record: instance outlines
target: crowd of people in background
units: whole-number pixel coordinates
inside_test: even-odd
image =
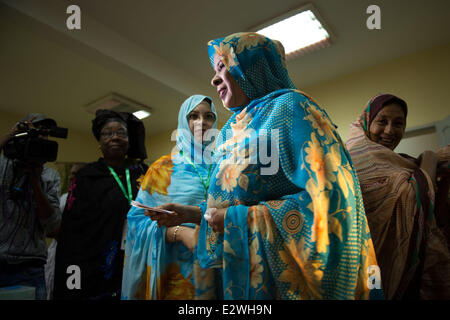
[[[408,107],[406,101],[391,94],[380,94],[370,99],[362,114],[351,124],[349,140],[344,144],[327,112],[311,97],[296,88],[289,77],[282,43],[254,33],[238,33],[209,41],[208,54],[214,73],[211,82],[223,104],[232,114],[221,130],[217,130],[217,113],[211,97],[195,94],[182,102],[178,116],[176,150],[160,158],[147,167],[144,123],[130,113],[98,110],[92,122],[92,131],[102,155],[97,161],[73,165],[68,194],[60,198],[60,179],[57,172],[42,163],[12,159],[0,154],[0,289],[19,285],[35,288],[35,299],[69,300],[232,299],[236,300],[301,299],[450,299],[450,147],[423,152],[417,159],[394,151],[405,134]],[[1,141],[2,148],[21,132],[21,124],[37,128],[55,127],[57,122],[40,114],[30,114],[17,123]],[[78,268],[80,278],[69,285],[73,265]],[[277,161],[269,164],[264,154]],[[46,236],[54,239],[47,247]]]

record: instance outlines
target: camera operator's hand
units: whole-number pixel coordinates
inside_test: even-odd
[[[23,171],[23,173],[29,176],[34,198],[36,202],[36,213],[40,218],[45,219],[49,217],[54,213],[54,209],[51,205],[46,195],[42,189],[41,181],[41,177],[43,170],[43,164],[35,162],[26,162]]]
[[[18,122],[11,128],[9,132],[4,135],[0,140],[0,144],[1,146],[5,143],[15,135],[19,133],[24,130],[25,130],[26,127],[33,128],[34,128],[34,124],[33,126],[32,122],[35,118],[34,116],[32,119],[22,122]]]
[[[19,123],[16,123],[11,130],[4,135],[1,139],[0,141],[0,145],[2,145],[8,141],[10,139],[16,134],[20,131],[18,127]]]
[[[31,181],[34,184],[40,183],[40,179],[42,174],[43,168],[43,164],[35,162],[27,162],[25,165],[23,172],[31,177]]]

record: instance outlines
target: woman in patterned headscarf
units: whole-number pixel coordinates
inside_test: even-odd
[[[145,130],[143,122],[130,113],[116,112],[109,110],[98,110],[92,124],[92,131],[99,144],[103,156],[97,161],[88,164],[78,171],[72,181],[63,215],[56,254],[54,299],[120,299],[124,250],[123,242],[126,228],[126,215],[134,198],[139,190],[139,182],[148,167],[142,162],[146,158],[145,141]],[[74,265],[80,269],[73,269]]]
[[[434,204],[435,196],[433,182],[435,180],[437,159],[436,155],[430,151],[424,152],[419,160],[404,154],[398,154],[393,151],[402,139],[406,127],[407,105],[405,101],[391,94],[380,94],[370,100],[361,116],[351,125],[350,136],[347,145],[360,181],[367,217],[372,235],[377,258],[380,266],[384,291],[387,299],[450,299],[450,258],[445,238],[437,227],[434,212]]]
[[[284,49],[280,43],[254,33],[239,33],[208,42],[209,55],[215,74],[212,80],[225,107],[234,112],[219,134],[215,159],[217,163],[208,193],[208,200],[199,207],[190,207],[171,203],[161,207],[178,213],[170,216],[152,211],[146,213],[163,225],[173,225],[182,220],[198,223],[195,251],[197,259],[195,278],[197,299],[368,299],[380,287],[376,281],[368,286],[369,275],[376,280],[377,265],[357,179],[348,154],[333,124],[323,109],[307,95],[297,90],[289,78],[285,65]],[[215,269],[221,271],[221,280],[217,282]]]
[[[125,251],[125,262],[122,286],[122,300],[147,299],[194,299],[193,256],[192,252],[194,231],[192,224],[185,224],[168,228],[158,228],[156,223],[145,216],[142,208],[132,207],[128,214],[128,233]],[[136,201],[148,206],[155,206],[170,202],[176,202],[187,205],[198,205],[205,201],[213,166],[211,162],[211,154],[217,122],[217,114],[211,98],[203,95],[192,95],[182,105],[179,112],[176,144],[178,150],[160,158],[151,165],[144,178]]]

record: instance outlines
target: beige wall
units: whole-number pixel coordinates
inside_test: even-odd
[[[400,153],[405,153],[409,155],[417,158],[422,153],[426,150],[430,150],[436,152],[440,147],[439,142],[439,138],[435,130],[434,132],[426,133],[416,136],[404,138],[401,141],[394,151]]]
[[[83,133],[73,129],[69,128],[67,139],[50,138],[58,143],[58,156],[55,163],[48,163],[46,164],[59,172],[61,179],[61,189],[62,193],[67,192],[68,186],[67,176],[70,168],[70,163],[77,162],[89,162],[97,160],[100,155],[100,152],[98,148],[98,144],[92,134]],[[6,112],[0,112],[0,136],[6,134],[15,124],[18,121],[24,116]]]
[[[98,144],[92,134],[88,134],[69,128],[67,139],[53,138],[50,137],[51,140],[58,142],[58,153],[57,162],[88,162],[97,160],[100,155],[98,148]],[[18,121],[25,115],[17,115],[12,113],[0,112],[0,134],[3,135],[9,131],[14,125]],[[58,122],[58,119],[54,119]]]
[[[0,112],[0,135],[3,136],[9,131],[19,119],[25,115],[16,115],[9,113],[4,112]]]
[[[362,112],[369,99],[379,93],[386,92],[397,95],[405,100],[408,106],[407,128],[419,126],[444,119],[450,112],[450,102],[448,98],[450,79],[450,42],[449,44],[420,52],[354,73],[340,77],[315,85],[301,89],[311,95],[327,112],[336,125],[343,140],[347,140],[349,132],[349,126]]]
[[[146,138],[146,143],[148,158],[147,162],[150,164],[162,156],[170,153],[175,146],[175,141],[171,141],[172,131],[169,131],[155,135]]]
[[[350,123],[354,121],[362,112],[369,99],[379,93],[386,92],[397,95],[406,101],[409,109],[407,123],[407,128],[420,126],[444,119],[450,112],[450,102],[447,97],[449,91],[450,77],[450,44],[433,48],[349,74],[301,89],[312,96],[327,112],[336,125],[341,136],[345,142],[348,138]],[[149,138],[149,159],[155,160],[161,155],[169,153],[174,145],[170,140],[170,131]],[[224,124],[227,119],[223,119]],[[409,150],[401,150],[405,152]]]
[[[450,42],[449,44],[420,52],[357,72],[329,80],[312,86],[301,88],[310,95],[324,108],[338,127],[339,132],[344,141],[348,138],[349,126],[362,111],[365,105],[370,98],[380,92],[387,92],[395,94],[405,99],[409,108],[407,127],[415,127],[443,119],[450,113],[449,103],[447,97],[449,91],[450,77]],[[89,133],[83,133],[69,128],[69,136],[67,140],[61,139],[54,139],[59,142],[60,147],[57,162],[94,161],[100,156],[97,140]],[[147,137],[146,142],[149,163],[170,152],[175,144],[171,139],[172,130]],[[1,112],[0,117],[0,133],[4,133],[12,127],[23,115]],[[225,123],[227,119],[221,119],[219,128]]]
[[[98,148],[98,143],[91,133],[85,133],[69,128],[67,139],[51,138],[50,139],[57,141],[59,146],[58,153],[58,157],[56,162],[60,163],[65,162],[89,162],[97,160],[101,155],[100,151]],[[148,137],[146,137],[146,145],[148,158],[145,162],[150,164],[161,156],[170,153],[175,145],[175,141],[171,141],[172,130]],[[12,113],[0,112],[0,134],[3,135],[11,129],[17,121],[21,119],[24,115],[17,115]],[[220,126],[224,126],[221,122]]]

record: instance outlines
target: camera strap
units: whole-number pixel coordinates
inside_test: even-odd
[[[132,196],[132,190],[131,185],[129,168],[126,168],[126,179],[127,181],[128,195],[122,183],[117,174],[112,167],[108,166],[108,168],[110,171],[112,175],[121,189],[125,197],[128,201],[128,202],[131,206]],[[121,246],[120,245],[121,251],[125,249],[126,238],[127,232],[127,219],[125,219],[122,235]]]

